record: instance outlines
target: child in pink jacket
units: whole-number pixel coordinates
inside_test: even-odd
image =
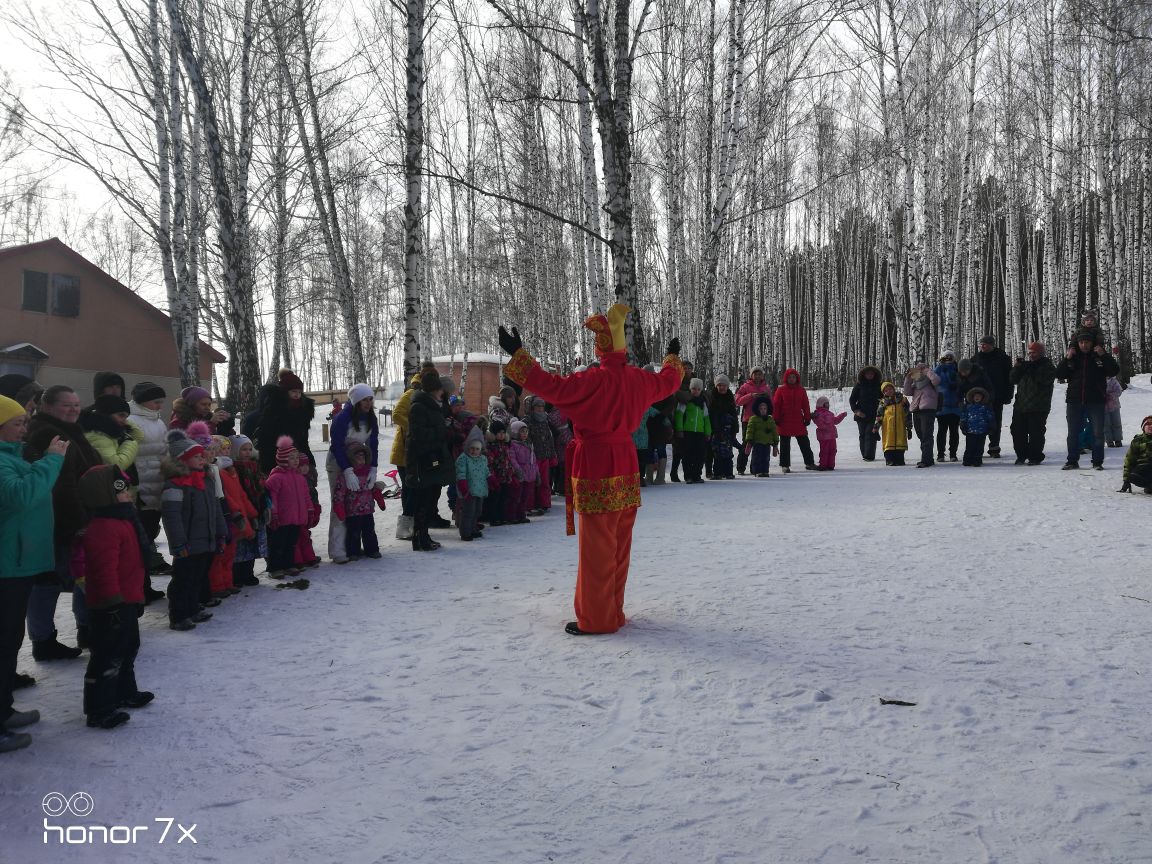
[[[276,466],[269,475],[266,486],[270,501],[268,575],[272,578],[284,578],[287,574],[296,575],[301,570],[294,566],[294,555],[301,532],[309,522],[313,505],[308,482],[299,470],[299,454],[290,436],[284,435],[276,440]]]
[[[535,455],[528,425],[522,421],[514,420],[511,425],[512,438],[510,448],[510,457],[520,476],[520,492],[514,508],[510,497],[506,505],[506,520],[511,524],[521,524],[528,523],[527,512],[537,498],[537,486],[540,481],[540,464]]]
[[[836,427],[847,415],[846,411],[834,416],[829,407],[829,399],[825,396],[820,396],[816,402],[816,409],[811,417],[816,427],[816,436],[820,447],[818,470],[823,471],[834,471],[837,448],[837,431]]]

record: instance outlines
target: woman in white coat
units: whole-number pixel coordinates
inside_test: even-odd
[[[160,414],[166,399],[166,393],[160,386],[148,381],[137,384],[133,389],[129,405],[131,422],[144,434],[140,442],[135,464],[139,479],[137,506],[140,519],[153,543],[152,559],[149,563],[149,576],[145,588],[145,602],[150,603],[165,596],[164,592],[153,589],[150,583],[150,574],[165,574],[171,572],[171,566],[156,549],[155,542],[161,528],[161,496],[165,482],[160,469],[161,460],[167,455],[166,435],[167,424]]]

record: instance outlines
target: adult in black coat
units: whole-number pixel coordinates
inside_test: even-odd
[[[684,373],[679,390],[674,394],[677,404],[686,404],[691,397],[689,382],[695,377],[693,364],[689,361],[682,359],[682,366]],[[672,444],[672,461],[670,471],[670,478],[672,482],[680,482],[678,472],[682,458],[682,446],[683,438],[674,438]]]
[[[1093,435],[1092,458],[1093,467],[1102,471],[1105,448],[1103,435],[1107,378],[1119,374],[1119,365],[1103,346],[1097,343],[1093,332],[1085,330],[1077,334],[1077,347],[1068,349],[1065,357],[1056,368],[1056,378],[1068,381],[1066,390],[1067,450],[1068,455],[1064,470],[1078,469],[1080,446],[1080,434],[1085,422],[1089,424]]]
[[[1026,359],[1016,358],[1011,373],[1011,380],[1016,389],[1012,422],[1010,427],[1017,464],[1037,465],[1043,462],[1047,419],[1050,412],[1056,368],[1045,352],[1045,346],[1039,342],[1031,342],[1028,347]]]
[[[277,384],[266,386],[261,393],[263,403],[254,439],[260,458],[261,470],[268,474],[276,465],[276,440],[283,435],[291,437],[296,448],[301,454],[307,456],[314,467],[315,461],[309,446],[310,427],[315,415],[315,401],[303,395],[303,384],[293,372],[285,369],[279,372]]]
[[[970,358],[973,363],[981,368],[987,377],[989,383],[990,403],[996,417],[988,432],[988,454],[990,458],[1000,458],[1000,441],[1004,406],[1013,400],[1013,387],[1010,381],[1012,361],[1004,351],[996,345],[995,337],[989,335],[981,337],[977,353]]]
[[[58,643],[54,619],[59,594],[64,590],[73,595],[73,610],[79,635],[85,634],[87,621],[86,606],[82,592],[75,587],[75,575],[72,571],[72,552],[87,522],[87,514],[79,494],[79,480],[88,469],[104,463],[88,441],[78,422],[81,410],[79,396],[72,388],[57,384],[45,391],[40,411],[29,420],[23,456],[27,461],[34,462],[41,458],[56,436],[69,443],[63,467],[53,488],[55,571],[37,576],[29,599],[27,617],[28,631],[33,647],[33,658],[39,661],[76,658],[82,650]]]
[[[421,389],[413,395],[409,415],[406,458],[407,466],[405,485],[411,489],[414,524],[412,547],[414,551],[433,551],[441,545],[430,539],[429,528],[436,513],[437,502],[442,488],[455,481],[455,470],[448,439],[448,429],[442,403],[443,385],[437,372],[430,369],[421,375]]]
[[[740,427],[740,410],[737,405],[728,375],[720,374],[714,378],[714,387],[707,400],[713,435],[713,446],[709,447],[705,462],[708,478],[715,476],[732,480],[732,464],[730,442],[739,448],[738,434]],[[731,437],[728,442],[722,439],[723,431],[726,427],[731,430]],[[722,468],[718,470],[714,464],[718,457],[726,454],[728,458],[721,460]]]
[[[957,365],[956,388],[957,397],[961,405],[965,404],[968,391],[975,387],[981,387],[991,394],[991,385],[985,372],[970,359],[961,359]]]
[[[864,461],[874,461],[878,437],[874,431],[875,418],[881,398],[882,374],[876,366],[866,365],[859,372],[857,382],[850,395],[849,404],[858,427],[860,452]]]

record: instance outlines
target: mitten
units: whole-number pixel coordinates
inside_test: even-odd
[[[376,503],[381,511],[386,511],[386,500],[384,497],[382,489],[376,488],[374,486],[373,493],[373,499]]]
[[[745,446],[744,450],[747,455],[751,455],[753,448],[751,443],[750,443]]]
[[[517,350],[524,346],[517,328],[514,326],[510,332],[501,325],[498,329],[498,339],[501,349],[510,356],[515,354]]]
[[[377,471],[377,467],[371,467],[368,474],[367,479],[366,485],[370,487],[376,483]]]
[[[458,494],[462,497],[467,497],[469,494],[469,489],[467,480],[463,479],[458,479],[456,483]]]
[[[172,548],[170,551],[173,557],[178,558],[187,558],[191,554],[186,546],[178,546]]]
[[[333,508],[333,512],[337,519],[342,522],[346,520],[346,508],[341,502],[335,502]]]
[[[774,456],[778,456],[778,446],[773,444],[772,449],[772,455]]]
[[[1132,486],[1129,481],[1125,480],[1122,485],[1118,492],[1125,493],[1132,493]]]
[[[343,475],[346,487],[349,491],[356,492],[360,491],[360,483],[353,469],[350,467],[344,470]]]
[[[317,504],[309,508],[309,519],[308,528],[315,528],[319,523],[322,511],[321,505]]]

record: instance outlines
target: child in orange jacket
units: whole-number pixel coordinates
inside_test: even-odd
[[[229,527],[229,539],[223,551],[215,556],[209,571],[210,590],[214,598],[223,598],[239,592],[239,588],[233,585],[233,567],[238,541],[251,539],[255,536],[254,523],[258,514],[244,490],[231,455],[231,443],[228,438],[214,435],[212,451],[219,474],[223,496],[225,518]]]

